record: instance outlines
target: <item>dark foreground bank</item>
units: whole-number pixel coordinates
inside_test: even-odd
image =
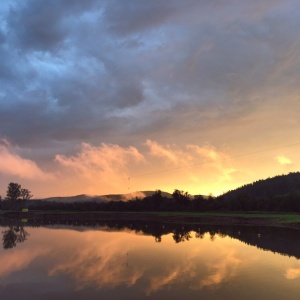
[[[120,220],[137,221],[149,221],[170,223],[191,224],[202,224],[225,225],[243,225],[270,226],[300,228],[300,214],[281,214],[259,213],[206,213],[171,212],[87,212],[48,211],[32,211],[26,212],[10,211],[0,212],[0,219],[2,223],[13,222],[17,221],[19,222],[48,224],[52,222],[59,222],[63,223],[66,222],[91,223],[99,221],[116,221]]]

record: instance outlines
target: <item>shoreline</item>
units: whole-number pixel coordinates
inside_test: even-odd
[[[2,211],[0,215],[1,220],[14,222],[27,221],[31,223],[31,221],[39,223],[58,222],[72,221],[83,222],[112,221],[139,221],[158,222],[184,224],[197,224],[220,225],[241,225],[264,226],[286,227],[300,229],[300,214],[295,214],[285,213],[277,214],[248,212],[246,213],[230,213],[210,212],[202,213],[180,212],[105,212],[101,211],[93,212],[80,212],[58,211],[32,211],[28,212]]]

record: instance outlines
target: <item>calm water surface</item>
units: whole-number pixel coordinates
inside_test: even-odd
[[[220,227],[211,229],[185,230],[183,226],[171,229],[165,234],[152,233],[125,227],[117,229],[105,227],[62,226],[42,227],[24,227],[20,226],[2,226],[2,246],[0,252],[0,299],[73,299],[232,299],[300,299],[300,255],[299,242],[294,240],[299,236],[300,231],[279,229],[224,228]]]

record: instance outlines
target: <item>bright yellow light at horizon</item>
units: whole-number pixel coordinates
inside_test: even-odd
[[[176,189],[182,190],[192,194],[212,195],[216,196],[254,181],[281,174],[299,171],[300,163],[297,150],[300,146],[296,145],[287,149],[270,147],[269,150],[245,153],[234,155],[227,150],[221,150],[208,144],[202,145],[176,145],[160,144],[155,141],[147,140],[144,148],[126,147],[109,144],[102,144],[98,147],[85,143],[77,153],[70,156],[56,155],[56,170],[51,173],[41,169],[32,161],[23,158],[7,147],[1,146],[1,160],[12,160],[13,164],[1,164],[9,171],[17,173],[21,170],[20,176],[27,170],[27,178],[21,182],[30,182],[35,174],[39,174],[35,180],[39,185],[28,186],[36,197],[57,196],[71,196],[81,194],[95,195],[116,194],[123,194],[141,191],[154,191],[158,189],[171,193]]]

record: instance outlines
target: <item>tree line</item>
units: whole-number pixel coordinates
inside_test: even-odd
[[[82,211],[133,211],[137,212],[148,211],[180,211],[195,212],[218,211],[260,211],[283,212],[300,212],[300,173],[298,172],[258,181],[229,192],[217,197],[210,196],[206,197],[201,195],[192,196],[187,192],[175,189],[171,197],[164,196],[160,190],[155,191],[152,195],[142,198],[137,197],[128,201],[95,202],[97,201],[63,203],[38,200],[29,200],[32,196],[30,191],[22,188],[18,183],[10,183],[8,186],[6,199],[12,201],[0,201],[0,208],[1,210],[18,208],[20,206],[38,210],[59,210]]]
[[[175,190],[171,197],[162,196],[159,190],[152,195],[144,198],[137,198],[127,201],[94,202],[96,201],[63,203],[39,200],[5,201],[0,201],[0,209],[5,210],[18,209],[26,207],[35,210],[55,210],[78,211],[128,211],[137,212],[150,211],[173,212],[177,211],[194,212],[220,211],[225,212],[235,211],[239,212],[246,211],[259,211],[282,212],[300,212],[300,193],[294,193],[271,197],[266,197],[252,198],[247,194],[234,198],[226,198],[223,196],[216,197],[192,196],[185,192]]]

